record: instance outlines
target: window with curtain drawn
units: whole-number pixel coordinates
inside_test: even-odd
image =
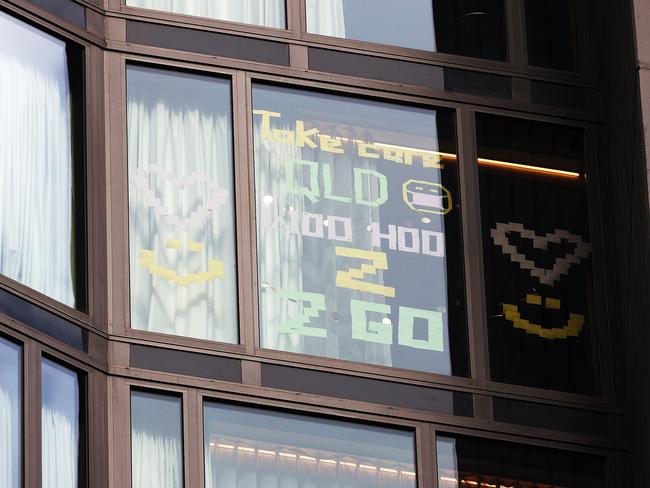
[[[229,80],[182,72],[132,65],[127,67],[127,106],[128,146],[131,327],[148,331],[232,343],[238,342],[238,314],[234,211],[231,91]]]
[[[182,414],[182,397],[145,391],[133,390],[131,394],[131,458],[132,488],[182,488],[184,484]]]
[[[591,245],[583,135],[583,129],[478,113],[476,120],[484,257],[491,376],[496,381],[584,394],[595,394],[599,389],[597,366]]]
[[[253,88],[258,267],[261,347],[442,374],[467,375],[467,351],[454,114],[451,110],[422,108],[258,84]]]
[[[20,346],[0,337],[0,486],[8,488],[22,488],[22,454],[23,450],[22,429],[22,352]]]
[[[0,119],[0,273],[53,299],[82,311],[86,309],[84,157],[83,102],[83,51],[0,11],[0,105],[2,112]]]
[[[42,404],[41,409],[41,445],[42,467],[42,488],[51,488],[67,487],[74,488],[86,486],[85,471],[84,432],[81,427],[83,422],[80,378],[78,373],[46,358],[42,358],[41,363]]]
[[[415,462],[415,434],[411,431],[275,411],[223,403],[205,402],[204,410],[205,488],[291,488],[296,487],[327,488],[341,487],[352,488],[413,488],[417,486]]]
[[[208,18],[276,28],[286,28],[285,0],[126,0],[127,6],[131,6],[174,13]]]
[[[316,34],[429,51],[501,61],[507,61],[507,47],[505,5],[503,0],[321,0],[306,0],[307,32]]]
[[[436,440],[436,449],[438,468],[438,488],[604,488],[605,470],[604,459],[598,456],[580,453],[481,438],[475,438],[457,435],[439,434]]]

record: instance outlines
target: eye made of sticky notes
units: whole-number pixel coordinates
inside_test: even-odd
[[[158,263],[156,257],[156,251],[147,249],[141,249],[139,255],[139,265],[148,270],[150,274],[164,280],[179,286],[185,287],[195,284],[208,283],[224,276],[224,265],[223,261],[212,259],[207,260],[207,269],[205,270],[187,273],[183,276],[176,270],[172,268],[163,266]],[[204,249],[203,243],[191,241],[185,246],[190,253],[202,253]],[[181,250],[181,243],[178,239],[168,238],[165,242],[166,249]]]
[[[182,176],[178,176],[159,165],[151,164],[148,169],[139,169],[137,173],[132,179],[135,186],[140,192],[144,206],[151,208],[157,218],[174,227],[175,231],[180,232],[202,229],[208,220],[218,208],[226,203],[228,196],[228,192],[220,188],[202,172],[195,172]],[[156,175],[160,183],[170,185],[173,189],[182,192],[191,187],[198,187],[203,197],[201,203],[188,215],[178,215],[171,210],[150,180],[150,175]]]
[[[410,179],[403,184],[403,199],[407,206],[418,213],[426,213],[444,215],[450,212],[453,207],[451,192],[441,184],[420,180]]]

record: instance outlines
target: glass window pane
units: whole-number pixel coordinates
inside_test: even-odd
[[[79,474],[83,458],[80,447],[80,390],[78,374],[54,362],[44,358],[41,363],[42,373],[42,408],[41,412],[42,462],[42,476],[43,488],[74,487],[81,486]]]
[[[307,0],[307,31],[311,33],[423,50],[505,61],[507,56],[504,1],[499,0],[404,0],[397,2],[393,0]]]
[[[253,90],[254,109],[259,292],[262,347],[443,374],[467,374],[467,359],[454,112],[443,109],[427,109],[299,90],[259,85]]]
[[[131,440],[132,462],[132,488],[182,488],[184,484],[182,417],[182,407],[181,398],[168,395],[162,395],[140,391],[131,391]]]
[[[85,305],[83,160],[83,111],[81,51],[0,11],[0,106],[3,112],[0,121],[0,273],[69,306],[84,309]]]
[[[437,440],[438,480],[438,488],[455,488],[471,486],[490,486],[504,488],[604,488],[605,471],[604,459],[597,456],[500,441],[459,436],[438,435]]]
[[[0,337],[0,486],[11,488],[20,488],[22,484],[21,468],[22,438],[22,354],[19,346]]]
[[[207,76],[135,66],[127,66],[128,108],[129,224],[132,328],[231,343],[238,342],[236,257],[235,242],[231,98],[229,81]]]
[[[595,341],[590,232],[582,129],[490,115],[478,114],[477,131],[490,359],[492,378],[498,381],[586,394],[596,393],[598,389],[592,345]]]
[[[286,28],[285,0],[172,0],[127,0],[126,4],[130,6],[209,18],[277,28]]]
[[[415,469],[414,432],[401,430],[240,406],[214,403],[205,403],[204,410],[205,488],[258,488],[286,486],[301,486],[317,488],[343,487],[350,488],[413,488],[417,486]]]
[[[578,60],[576,35],[575,0],[526,0],[525,4],[528,54],[529,65],[562,70],[573,71],[577,69]]]

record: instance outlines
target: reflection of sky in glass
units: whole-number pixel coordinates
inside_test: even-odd
[[[181,400],[177,397],[162,395],[139,391],[133,391],[131,397],[131,415],[132,427],[134,430],[143,431],[153,435],[180,440],[182,435],[181,426]]]
[[[21,433],[21,372],[21,350],[19,346],[0,338],[0,426],[9,427],[8,431],[0,430],[0,482],[7,488],[19,488],[21,484],[21,455],[22,450]]]
[[[436,51],[433,6],[431,0],[307,0],[307,24],[308,32],[319,34],[430,51]],[[338,22],[333,21],[332,16],[338,16]]]
[[[73,425],[78,425],[79,411],[79,392],[78,377],[77,373],[66,368],[54,362],[44,358],[42,361],[42,399],[44,408],[48,408],[57,411],[69,419],[74,419]]]
[[[412,431],[401,430],[255,408],[235,405],[207,403],[204,409],[206,462],[207,478],[214,481],[207,488],[226,486],[216,480],[222,480],[223,471],[230,471],[228,480],[233,481],[252,477],[253,473],[270,481],[276,477],[289,481],[299,481],[313,487],[337,486],[344,480],[350,488],[371,486],[398,487],[416,487],[415,468],[414,435]],[[254,484],[242,486],[263,486]]]
[[[448,112],[276,87],[257,86],[254,90],[254,109],[274,112],[265,129],[260,112],[255,115],[259,266],[262,343],[264,347],[451,375],[447,258],[450,246],[458,246],[454,237],[444,246],[449,225],[441,207],[450,206],[455,220],[457,191],[455,162],[442,162],[446,169],[424,164],[423,154],[434,156],[437,165],[439,152],[454,153],[453,124]],[[369,263],[368,258],[349,256],[349,248],[387,261],[385,265],[378,265],[376,273],[354,278],[383,287],[381,291],[342,282],[341,272]],[[287,333],[282,325],[300,315],[300,302],[312,296],[321,310],[310,316],[304,333]],[[299,145],[273,138],[283,130],[296,131],[301,121],[316,143]],[[321,142],[329,137],[341,140],[337,154],[324,150]],[[436,319],[441,321],[440,337],[434,340],[430,327]],[[322,337],[304,337],[318,327]],[[404,155],[411,150],[418,154],[409,162]],[[370,143],[372,156],[359,152]],[[417,310],[414,320],[408,321],[409,310]],[[285,226],[272,225],[279,220],[289,223]],[[359,314],[359,301],[365,309]]]

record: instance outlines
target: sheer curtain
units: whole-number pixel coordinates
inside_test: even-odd
[[[134,391],[131,396],[131,414],[132,484],[132,488],[183,488],[183,459],[180,398],[145,392]]]
[[[129,222],[132,327],[139,329],[231,343],[237,342],[237,300],[232,148],[232,134],[230,112],[230,85],[225,81],[201,76],[130,66],[128,72],[128,146],[130,191]]]
[[[75,306],[73,287],[71,249],[72,221],[72,196],[71,99],[68,78],[66,48],[64,43],[0,12],[0,109],[2,113],[0,120],[0,190],[0,273],[70,306]]]
[[[261,132],[261,121],[257,117],[255,125],[255,144],[256,188],[258,203],[258,252],[259,274],[261,284],[260,309],[262,347],[389,366],[392,365],[390,345],[350,339],[349,334],[341,333],[340,317],[350,316],[350,300],[362,300],[381,305],[385,302],[379,295],[344,289],[336,286],[336,259],[335,246],[354,246],[351,243],[327,239],[328,228],[324,228],[324,238],[304,237],[303,218],[306,212],[322,215],[325,220],[328,215],[350,218],[353,229],[364,229],[365,237],[355,233],[354,247],[372,250],[371,233],[365,230],[374,222],[380,222],[378,208],[323,200],[317,206],[311,205],[307,198],[288,190],[285,176],[287,160],[310,160],[336,168],[332,172],[332,187],[337,194],[350,195],[354,193],[352,167],[368,169],[374,167],[367,158],[325,153],[317,149],[299,148],[293,145],[264,139]],[[280,291],[319,293],[324,295],[327,311],[312,319],[308,327],[327,331],[327,337],[314,337],[283,331],[281,326],[291,318],[302,314],[306,305],[304,300],[295,299],[298,293],[288,299],[281,296]],[[295,170],[294,187],[309,187],[310,183],[301,171]],[[377,197],[378,188],[369,182],[364,190],[370,201]],[[383,283],[383,271],[377,271],[376,283]]]
[[[342,38],[346,38],[345,21],[345,17],[343,5],[343,0],[306,0],[306,15],[308,28],[308,32],[316,34],[324,35]]]
[[[129,6],[159,10],[182,14],[204,17],[251,24],[269,27],[284,28],[286,24],[285,17],[285,0],[126,0]]]
[[[77,374],[51,361],[43,359],[42,364],[42,407],[41,411],[42,441],[42,488],[73,488],[78,486],[79,454],[79,387]]]
[[[21,454],[22,450],[21,433],[22,418],[21,411],[21,356],[20,347],[15,345],[0,338],[0,486],[8,488],[21,488]]]

